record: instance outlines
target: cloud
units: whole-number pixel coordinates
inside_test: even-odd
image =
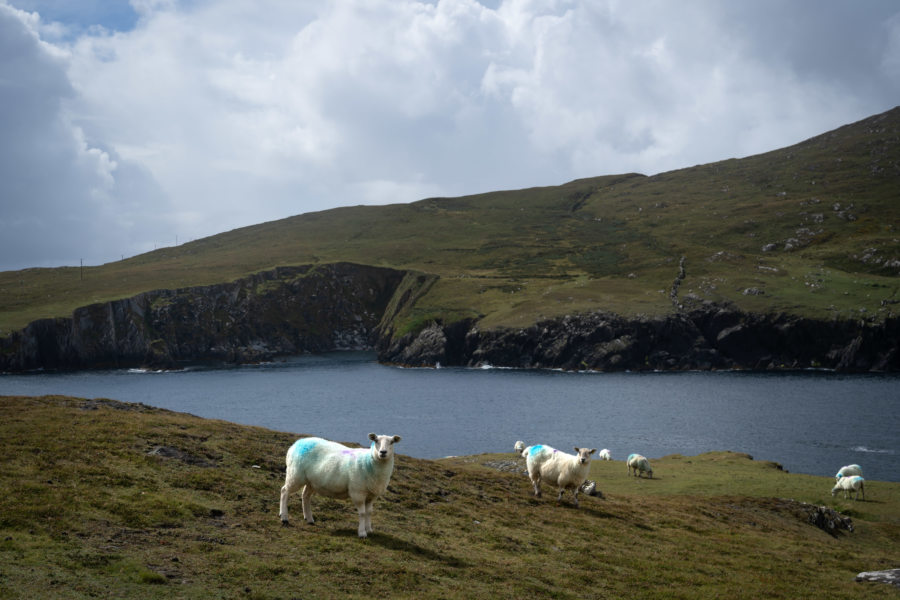
[[[75,255],[89,238],[103,261],[179,238],[197,238],[241,226],[335,206],[385,203],[558,183],[580,177],[638,171],[646,174],[775,149],[891,107],[900,92],[900,11],[891,0],[871,0],[862,8],[840,1],[770,0],[748,3],[587,0],[436,0],[353,0],[289,3],[248,3],[235,0],[143,0],[131,2],[132,17],[104,15],[96,2],[69,23],[56,0],[27,0],[29,6],[66,21],[58,24],[12,8],[1,1],[0,69],[2,102],[18,142],[0,141],[0,152],[13,156],[0,191],[18,190],[15,202],[3,207],[3,225],[13,216],[42,229],[97,232],[79,237],[59,235],[54,253],[29,247],[27,266]],[[54,172],[52,180],[34,174]]]
[[[57,48],[41,41],[37,32],[41,25],[36,16],[0,4],[0,104],[0,129],[4,132],[0,152],[0,197],[2,201],[2,218],[0,222],[0,269],[67,264],[77,264],[81,258],[94,262],[109,260],[128,247],[127,214],[128,203],[149,194],[154,187],[137,165],[124,165],[110,152],[88,141],[83,130],[73,124],[64,104],[76,95],[66,72],[67,56]],[[127,201],[120,196],[121,187],[130,185],[134,194]]]

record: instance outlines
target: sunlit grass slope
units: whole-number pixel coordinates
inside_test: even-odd
[[[896,598],[896,589],[883,584],[853,582],[857,572],[897,567],[900,550],[900,484],[870,481],[866,501],[854,502],[830,497],[831,478],[784,473],[770,464],[727,452],[653,459],[654,480],[629,478],[622,461],[593,461],[591,475],[606,497],[583,497],[580,509],[558,504],[551,488],[535,500],[526,476],[484,465],[517,462],[513,453],[427,461],[399,455],[389,491],[375,503],[374,534],[364,541],[356,538],[356,513],[349,503],[315,497],[316,526],[301,521],[299,494],[292,499],[293,526],[282,528],[277,512],[286,449],[298,435],[210,420],[135,404],[56,397],[0,397],[0,490],[0,597],[7,598],[468,598]],[[833,507],[852,517],[856,531],[830,535],[796,514],[799,500]]]
[[[447,321],[467,316],[483,318],[483,326],[530,324],[540,317],[601,309],[625,314],[660,314],[674,309],[669,294],[683,256],[686,276],[680,285],[678,303],[686,306],[706,300],[731,302],[746,310],[793,313],[822,318],[837,316],[882,319],[895,308],[900,260],[900,107],[781,150],[741,159],[732,159],[647,177],[635,174],[594,177],[558,186],[489,193],[459,198],[437,198],[389,206],[349,206],[256,225],[96,267],[78,268],[38,269],[0,273],[0,336],[37,318],[68,315],[76,306],[128,296],[144,290],[218,283],[276,266],[341,261],[413,269],[439,275],[441,279],[418,304],[418,312]]]

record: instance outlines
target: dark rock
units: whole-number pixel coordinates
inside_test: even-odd
[[[147,454],[151,456],[156,456],[164,458],[177,460],[193,466],[206,467],[216,467],[215,463],[174,447],[166,446],[154,446]]]
[[[265,361],[279,355],[354,349],[373,349],[380,334],[379,322],[405,273],[396,270],[341,263],[317,266],[281,267],[226,284],[171,290],[156,290],[125,299],[75,309],[71,318],[44,319],[31,323],[24,329],[0,340],[0,372],[39,369],[117,368],[139,366],[162,369],[203,361],[242,363]]]
[[[439,356],[441,364],[471,366],[488,365],[519,368],[558,368],[570,370],[600,370],[793,369],[821,368],[845,371],[900,371],[900,319],[890,318],[878,326],[860,321],[824,321],[778,314],[764,315],[740,312],[729,306],[705,305],[692,311],[674,313],[664,316],[626,318],[605,312],[547,319],[526,328],[483,330],[471,321],[466,322],[469,328],[463,336],[459,322],[450,327],[433,324],[414,335],[388,343],[383,339],[379,346],[379,357],[383,362],[422,365]],[[449,349],[452,340],[454,352],[441,351],[436,327],[442,327]]]
[[[397,323],[408,324],[417,302],[438,278],[432,275],[342,263],[326,265],[282,267],[225,284],[174,290],[157,290],[121,300],[78,308],[70,318],[42,319],[0,340],[0,371],[58,369],[143,367],[166,369],[204,361],[238,363],[266,361],[280,355],[355,349],[376,349],[381,362],[415,366],[477,366],[486,364],[505,367],[611,371],[634,370],[781,369],[821,368],[855,372],[900,370],[900,318],[891,316],[881,323],[858,320],[817,320],[788,315],[745,313],[729,305],[702,303],[664,315],[627,317],[599,312],[546,319],[524,328],[481,329],[474,317],[445,323],[437,319],[404,334],[396,334]]]

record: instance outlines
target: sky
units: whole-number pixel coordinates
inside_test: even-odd
[[[0,0],[0,270],[101,264],[241,227],[340,206],[404,203],[426,198],[560,184],[579,178],[630,172],[651,174],[778,149],[900,105],[900,4],[895,0],[410,0]]]

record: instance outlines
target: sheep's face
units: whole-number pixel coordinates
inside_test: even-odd
[[[596,452],[596,448],[592,449],[574,447],[574,448],[579,459],[580,464],[587,464],[590,460],[590,455]]]
[[[382,460],[387,460],[392,458],[394,453],[393,449],[393,445],[401,440],[401,436],[377,435],[374,433],[370,433],[368,437],[373,442],[372,447],[373,456],[377,459]]]
[[[836,496],[840,488],[840,486],[836,486],[832,488],[831,494],[833,497]]]

